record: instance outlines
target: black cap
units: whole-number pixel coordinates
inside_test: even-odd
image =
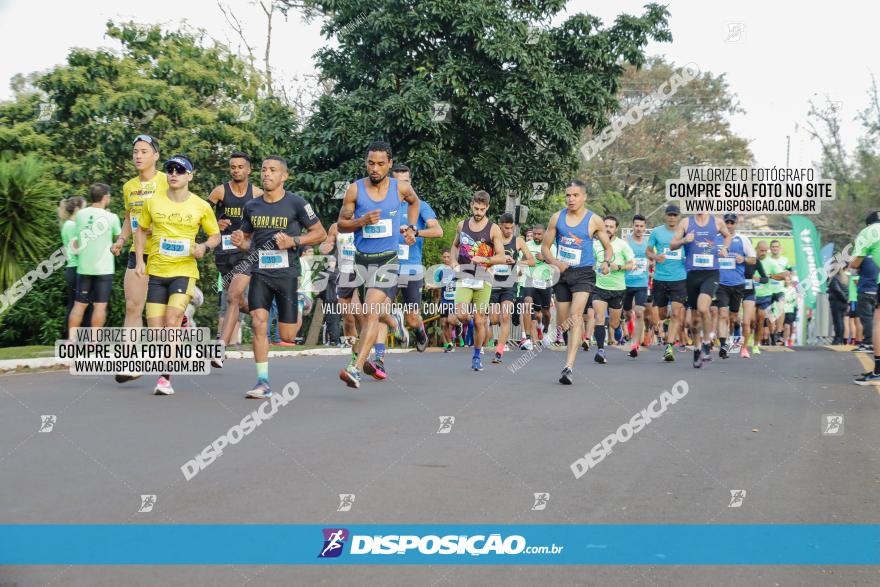
[[[676,205],[672,204],[673,205],[668,205],[665,212],[667,215],[672,214],[680,215],[680,207]]]
[[[155,152],[159,153],[159,144],[157,140],[153,137],[149,135],[145,134],[140,134],[133,140],[133,145],[141,141],[146,142],[151,145]]]
[[[724,214],[723,219],[725,223],[728,222],[737,222],[737,215],[732,213],[726,213],[728,214]]]
[[[866,226],[880,222],[880,211],[874,211],[869,213],[866,219]]]

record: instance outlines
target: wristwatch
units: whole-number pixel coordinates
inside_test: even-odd
[[[298,236],[294,236],[293,239],[296,249],[300,247],[300,237]]]

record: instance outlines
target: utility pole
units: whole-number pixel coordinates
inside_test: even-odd
[[[786,148],[786,168],[790,167],[789,166],[790,158],[790,135],[787,135],[786,138],[787,145]]]

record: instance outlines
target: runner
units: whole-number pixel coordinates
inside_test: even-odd
[[[422,290],[424,286],[424,267],[422,263],[422,254],[423,238],[442,238],[443,230],[439,223],[433,210],[425,200],[420,199],[418,222],[412,227],[416,240],[412,245],[406,244],[406,237],[402,232],[399,236],[398,253],[400,272],[398,289],[401,293],[404,310],[403,314],[406,326],[414,330],[416,335],[416,350],[423,353],[427,347],[428,339],[421,314]],[[374,365],[384,373],[384,361],[385,343],[388,333],[388,324],[380,321],[376,345],[374,345],[375,357]],[[392,176],[401,184],[411,185],[411,173],[409,167],[398,163],[392,169]],[[407,214],[408,202],[401,202],[399,214],[401,218]]]
[[[535,267],[535,260],[526,244],[525,240],[515,234],[515,227],[513,214],[506,212],[499,217],[499,226],[503,237],[504,263],[495,265],[491,268],[492,276],[492,288],[490,298],[491,325],[500,325],[500,332],[496,344],[495,354],[492,363],[497,364],[502,363],[504,350],[509,336],[511,320],[514,308],[518,275],[518,268],[522,266]],[[525,260],[525,264],[519,261],[521,255]]]
[[[252,265],[247,304],[252,319],[253,333],[253,348],[257,380],[256,386],[245,394],[247,398],[261,399],[271,397],[268,355],[269,350],[268,329],[269,314],[273,301],[277,304],[279,336],[286,342],[294,342],[299,311],[298,281],[300,274],[299,256],[302,249],[323,242],[327,235],[321,222],[309,203],[300,196],[286,190],[284,185],[289,176],[287,162],[279,156],[272,155],[262,161],[261,178],[264,195],[247,201],[244,206],[240,228],[232,233],[230,241],[243,251],[249,251]]]
[[[559,269],[559,279],[554,288],[557,301],[557,324],[569,329],[566,362],[559,380],[564,385],[572,384],[573,368],[578,348],[581,344],[584,310],[596,285],[595,259],[592,238],[599,238],[605,250],[613,250],[603,220],[585,207],[586,197],[586,186],[581,180],[573,179],[566,186],[566,208],[553,214],[543,240],[542,253],[546,262]],[[613,256],[602,263],[601,268],[605,274],[616,260]],[[557,253],[551,251],[554,243],[557,247]]]
[[[784,304],[783,300],[785,288],[784,280],[790,269],[790,262],[785,256],[781,255],[782,248],[779,240],[772,240],[770,244],[770,254],[763,262],[764,268],[771,277],[769,284],[769,290],[772,294],[772,308],[771,317],[770,344],[775,345],[778,339],[780,339],[783,332],[784,314]],[[781,275],[777,279],[771,275]]]
[[[359,323],[360,313],[354,312],[353,304],[358,304],[356,287],[341,287],[339,282],[351,280],[350,276],[354,273],[354,261],[355,249],[353,233],[339,233],[337,223],[334,222],[327,231],[327,238],[319,247],[319,252],[324,255],[333,255],[335,266],[330,275],[335,291],[342,317],[343,342],[345,346],[353,347],[356,340]],[[356,354],[353,350],[352,360],[356,359]]]
[[[471,368],[475,371],[482,371],[481,355],[482,347],[488,339],[488,315],[492,289],[491,276],[486,270],[491,266],[506,263],[501,229],[487,218],[490,201],[490,195],[484,191],[476,191],[471,200],[471,216],[458,224],[451,251],[451,255],[458,260],[460,271],[456,284],[455,302],[456,306],[456,321],[466,325],[472,318],[474,323],[474,342]]]
[[[773,314],[775,307],[775,281],[784,283],[786,272],[783,265],[771,259],[767,242],[762,240],[758,242],[756,249],[757,258],[761,268],[767,275],[766,280],[762,279],[760,284],[756,286],[755,291],[757,312],[754,342],[752,349],[752,354],[761,354],[760,347],[764,338],[765,320],[769,319],[769,325],[772,343],[775,318]]]
[[[652,229],[645,255],[654,262],[654,278],[652,294],[654,304],[658,309],[659,320],[670,319],[665,337],[666,347],[664,354],[664,361],[671,362],[675,360],[674,344],[679,335],[684,344],[685,306],[687,299],[687,277],[682,249],[673,250],[670,246],[680,217],[680,208],[674,204],[666,207],[666,224]],[[668,311],[671,304],[671,313]]]
[[[744,278],[743,316],[742,321],[742,346],[740,352],[741,358],[750,358],[749,347],[757,349],[760,354],[760,350],[754,343],[754,338],[756,330],[756,283],[766,283],[768,278],[763,267],[756,247],[756,263],[753,265],[746,264]],[[759,278],[755,280],[755,273],[757,273]]]
[[[730,234],[721,219],[707,213],[699,213],[680,222],[670,246],[674,250],[684,247],[686,256],[687,284],[687,305],[692,311],[692,322],[694,342],[694,367],[699,368],[711,360],[711,344],[715,334],[710,330],[711,320],[710,306],[719,282],[718,256],[726,256],[730,243]],[[724,240],[721,245],[717,245],[716,236],[720,233]]]
[[[604,226],[611,243],[612,255],[606,255],[607,247],[593,240],[595,260],[604,268],[596,276],[596,284],[592,302],[595,318],[594,334],[596,339],[597,351],[594,360],[600,364],[607,364],[607,358],[604,350],[606,330],[606,314],[610,314],[607,329],[609,342],[614,331],[620,324],[621,311],[627,290],[626,281],[626,272],[631,271],[636,267],[635,254],[627,241],[616,237],[618,222],[616,217],[609,215],[604,218]],[[638,344],[634,343],[633,349],[636,353],[630,352],[630,357],[636,357]],[[610,258],[611,262],[606,265],[605,258]]]
[[[75,249],[71,245],[71,241],[76,237],[76,225],[75,218],[77,214],[86,204],[85,198],[77,196],[62,199],[59,203],[58,214],[61,225],[61,236],[67,260],[65,270],[67,312],[65,318],[65,336],[69,336],[70,329],[69,324],[70,313],[73,307],[76,295],[77,267],[77,257]],[[91,316],[83,318],[83,322],[91,322]]]
[[[214,252],[215,263],[221,276],[223,287],[226,291],[226,312],[222,319],[223,323],[221,337],[226,347],[230,344],[239,322],[239,313],[248,311],[244,293],[249,283],[251,270],[253,263],[248,261],[248,254],[240,250],[232,243],[231,236],[241,225],[244,205],[252,199],[263,195],[263,191],[249,181],[251,170],[251,159],[246,153],[234,152],[230,155],[229,166],[231,181],[215,187],[207,199],[214,207],[215,214],[221,233],[221,244]],[[216,359],[211,361],[213,367],[222,368],[224,360]]]
[[[199,275],[197,260],[202,258],[208,250],[220,244],[220,231],[210,205],[188,189],[194,170],[191,160],[184,155],[175,155],[163,165],[169,179],[168,195],[157,194],[143,202],[138,219],[138,229],[135,236],[136,266],[137,277],[148,276],[148,288],[146,302],[147,327],[179,328],[194,291]],[[155,395],[170,395],[174,393],[170,374],[161,374],[154,389]],[[203,243],[194,242],[200,227],[209,238]],[[144,255],[149,245],[149,254]]]
[[[92,304],[92,314],[89,326],[93,328],[101,328],[106,324],[107,308],[112,290],[112,284],[115,267],[111,246],[114,240],[121,232],[119,217],[107,210],[111,198],[110,189],[106,184],[98,183],[91,186],[89,192],[91,205],[76,214],[75,235],[72,242],[77,254],[77,277],[75,302],[70,314],[69,327],[73,329],[80,327],[86,308]],[[68,331],[69,339],[75,338]]]
[[[797,290],[797,280],[793,279],[793,276],[790,274],[786,276],[785,282],[786,288],[784,294],[784,331],[783,336],[784,346],[791,348],[793,345],[794,327],[797,316],[798,297]]]
[[[340,372],[340,379],[353,388],[359,388],[361,380],[361,368],[378,380],[385,377],[382,363],[365,366],[370,352],[377,339],[380,318],[390,319],[389,308],[396,294],[398,274],[398,242],[402,224],[401,201],[407,202],[407,220],[404,226],[405,245],[415,244],[415,232],[411,227],[417,223],[420,209],[419,200],[410,183],[400,183],[388,174],[394,165],[390,144],[378,140],[368,147],[365,157],[368,176],[353,183],[347,189],[337,223],[337,230],[341,232],[354,232],[356,250],[355,264],[364,312],[356,359]],[[397,321],[396,326],[401,338],[406,331],[402,323]]]
[[[122,232],[112,247],[113,254],[118,255],[130,236],[136,232],[140,212],[145,202],[156,195],[166,196],[169,187],[166,175],[156,170],[159,159],[159,145],[157,140],[149,135],[141,134],[136,137],[133,143],[133,161],[138,175],[124,184],[123,189],[124,206],[126,214],[122,224]],[[126,273],[124,279],[124,295],[126,304],[124,326],[129,327],[141,327],[148,287],[148,278],[146,274],[138,275],[136,271],[135,247],[133,242],[129,253]],[[139,378],[141,374],[129,373],[120,373],[115,376],[116,383],[122,383]],[[147,250],[151,249],[151,243],[147,242]],[[148,264],[145,256],[142,263]]]
[[[870,256],[876,265],[880,266],[880,212],[871,212],[866,221],[867,226],[857,235],[852,253],[854,257],[850,264],[852,268],[859,269],[864,259]],[[880,384],[880,340],[880,283],[878,283],[878,295],[874,313],[872,338],[874,342],[874,368],[864,373],[853,381],[858,384],[863,385]]]
[[[552,269],[547,263],[541,250],[545,231],[544,225],[536,224],[531,229],[532,239],[527,238],[527,247],[536,260],[535,266],[526,271],[525,285],[523,291],[523,300],[526,307],[522,317],[523,329],[526,338],[521,345],[521,350],[532,350],[535,343],[543,341],[543,336],[549,322],[550,312],[552,304]],[[551,248],[552,253],[556,255],[556,244],[552,243]]]
[[[733,214],[724,214],[724,222],[731,237],[727,255],[719,258],[719,286],[716,293],[719,311],[719,320],[718,333],[720,344],[719,356],[723,359],[728,359],[729,348],[727,341],[729,330],[730,316],[739,314],[741,304],[746,292],[746,281],[745,277],[746,265],[755,265],[757,261],[755,251],[749,239],[736,234],[737,216]]]
[[[443,266],[436,270],[433,281],[435,285],[428,285],[430,289],[441,289],[439,314],[445,354],[454,351],[456,321],[455,317],[455,276],[459,269],[457,266],[453,266],[451,253],[447,250],[442,253]]]
[[[629,319],[634,306],[634,316],[635,324],[629,356],[635,359],[638,355],[638,350],[644,334],[646,317],[645,310],[648,299],[648,290],[650,267],[650,261],[647,257],[648,240],[645,236],[646,226],[646,220],[644,216],[638,214],[633,217],[632,224],[633,232],[627,239],[627,243],[634,255],[632,270],[626,271],[625,278],[626,290],[623,301],[623,309]]]

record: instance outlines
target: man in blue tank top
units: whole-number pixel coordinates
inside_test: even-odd
[[[735,233],[738,217],[734,214],[724,214],[724,222],[731,235],[730,246],[727,257],[719,257],[720,280],[716,295],[716,300],[719,311],[719,320],[718,333],[721,346],[719,352],[719,357],[725,360],[728,356],[729,348],[727,341],[730,329],[730,316],[738,316],[746,291],[746,280],[745,275],[746,265],[756,265],[756,253],[750,239]],[[742,348],[747,349],[745,344]]]
[[[566,208],[551,216],[542,245],[542,254],[549,265],[557,268],[560,273],[554,287],[557,303],[557,326],[568,332],[566,363],[559,380],[564,385],[572,384],[573,367],[582,336],[584,324],[583,315],[591,294],[595,288],[596,279],[593,238],[598,238],[607,252],[613,249],[603,219],[586,208],[586,184],[578,179],[574,179],[566,186]],[[614,259],[612,255],[602,263],[602,273],[607,273]],[[557,249],[555,256],[551,248],[555,244]]]
[[[699,213],[680,221],[673,239],[670,244],[670,249],[675,250],[685,247],[685,265],[687,272],[687,307],[692,310],[691,327],[694,337],[702,341],[701,347],[695,348],[693,366],[698,369],[711,360],[711,343],[714,335],[711,331],[711,304],[720,280],[718,258],[727,256],[732,237],[721,219],[708,213]],[[719,233],[724,238],[721,245],[717,244],[716,237]]]
[[[638,357],[638,350],[643,338],[645,322],[645,308],[648,302],[648,293],[650,262],[647,256],[648,239],[645,235],[646,227],[646,218],[638,213],[633,218],[632,223],[633,233],[626,239],[634,254],[634,266],[632,270],[626,271],[625,278],[626,290],[623,301],[623,310],[626,314],[626,320],[630,318],[630,313],[634,311],[635,326],[631,343],[630,357],[634,358]]]
[[[388,176],[393,166],[391,145],[383,141],[376,141],[369,146],[365,156],[368,175],[348,186],[337,222],[337,230],[342,233],[354,232],[355,238],[355,267],[364,317],[358,342],[356,359],[340,372],[340,379],[353,388],[360,388],[362,367],[369,375],[379,375],[374,369],[364,367],[378,334],[380,317],[390,317],[390,306],[396,294],[398,274],[398,237],[403,232],[406,244],[415,244],[415,232],[412,226],[416,224],[419,214],[419,200],[409,183],[398,184],[397,180]],[[407,204],[407,220],[401,219],[401,204],[404,200]],[[397,323],[397,328],[402,329],[404,325]]]

